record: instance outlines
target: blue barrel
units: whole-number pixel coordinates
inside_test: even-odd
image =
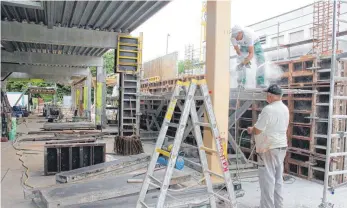
[[[176,161],[175,168],[175,169],[182,170],[184,167],[184,159],[182,157],[178,157]],[[160,156],[157,161],[158,164],[159,162],[159,164],[167,166],[168,162],[168,158],[164,157],[165,156]]]

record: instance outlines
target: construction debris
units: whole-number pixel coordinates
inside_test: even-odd
[[[96,176],[104,175],[108,173],[113,175],[118,174],[130,172],[136,169],[145,168],[148,164],[150,157],[148,154],[143,153],[143,154],[136,155],[108,162],[98,164],[69,171],[63,172],[56,174],[56,183],[69,183]]]
[[[116,154],[125,155],[132,155],[139,154],[144,152],[141,141],[139,136],[132,135],[134,136],[118,136],[115,138],[114,149],[114,150]]]
[[[95,129],[95,124],[90,122],[64,122],[60,123],[45,123],[43,127],[46,130],[76,130]]]
[[[95,202],[108,199],[130,195],[137,195],[142,185],[141,183],[129,183],[126,181],[130,178],[137,179],[143,179],[144,175],[133,178],[131,173],[122,176],[110,177],[99,179],[82,181],[78,183],[61,184],[54,187],[43,188],[34,190],[33,193],[35,196],[34,202],[41,205],[45,208],[64,207],[74,205],[81,208],[81,204]],[[191,175],[187,173],[183,173],[180,171],[174,171],[174,175],[171,181],[171,184],[176,184],[185,182],[191,180]],[[154,173],[156,178],[163,180],[165,174],[165,170],[161,170]],[[157,187],[151,187],[151,191]],[[127,206],[131,208],[135,206]]]

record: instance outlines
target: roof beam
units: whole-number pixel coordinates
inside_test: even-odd
[[[25,8],[34,9],[43,10],[43,7],[42,2],[32,1],[29,0],[25,1],[20,1],[6,0],[2,0],[1,2],[2,4],[12,6]]]
[[[10,81],[28,81],[33,80],[31,81],[36,81],[39,79],[43,79],[39,81],[44,81],[57,82],[67,84],[72,83],[72,77],[67,75],[68,76],[55,76],[53,77],[49,75],[31,74],[18,72],[14,72],[9,76],[7,80]],[[3,73],[1,73],[1,74],[3,78]]]
[[[88,68],[79,68],[65,67],[45,66],[30,65],[10,64],[3,63],[2,62],[1,67],[2,72],[8,72],[6,73],[13,72],[19,72],[31,74],[45,75],[54,76],[72,76],[77,75],[86,76],[90,73]]]
[[[52,29],[48,29],[46,26],[33,24],[14,22],[5,21],[1,21],[1,37],[2,41],[13,41],[33,43],[49,44],[60,45],[75,46],[86,47],[114,49],[117,45],[118,33],[114,32],[110,32],[90,30],[76,28],[54,27]]]
[[[54,54],[42,53],[22,52],[16,51],[12,53],[5,51],[1,51],[1,63],[8,63],[31,64],[53,65],[74,66],[84,67],[99,66],[103,66],[103,58],[101,57],[82,56],[74,55]]]

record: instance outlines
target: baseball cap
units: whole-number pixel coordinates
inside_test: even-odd
[[[277,84],[273,84],[271,85],[265,90],[263,91],[266,92],[276,95],[282,95],[282,90]]]

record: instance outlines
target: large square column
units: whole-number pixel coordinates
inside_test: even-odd
[[[209,88],[214,111],[221,137],[224,139],[224,152],[227,158],[228,127],[229,103],[230,80],[229,75],[229,66],[230,58],[229,54],[230,50],[230,37],[229,33],[230,29],[231,9],[231,2],[224,0],[222,1],[207,1],[207,14],[206,37],[206,77],[208,88]],[[222,174],[219,162],[218,156],[214,154],[208,154],[208,160],[209,168],[214,172]],[[205,128],[204,133],[204,145],[209,148],[216,149],[214,140],[212,136],[210,128]],[[213,178],[214,181],[218,181],[217,178]]]

